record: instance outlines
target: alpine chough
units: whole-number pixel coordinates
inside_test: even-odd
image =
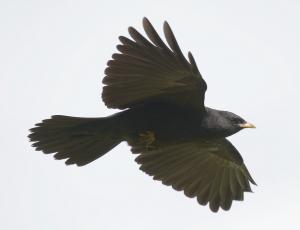
[[[251,192],[250,183],[255,184],[238,151],[226,138],[244,128],[254,128],[254,126],[238,116],[230,112],[213,109],[205,106],[204,101],[207,85],[199,71],[193,56],[189,51],[187,60],[183,54],[168,23],[164,21],[163,30],[167,44],[163,41],[147,18],[143,18],[143,25],[147,38],[130,26],[128,30],[131,38],[119,36],[121,44],[117,45],[118,53],[114,53],[108,62],[103,83],[102,99],[107,107],[123,110],[111,116],[96,118],[86,118],[55,115],[35,125],[29,136],[33,146],[47,154],[54,153],[54,159],[66,159],[66,165],[75,164],[82,167],[102,156],[124,140],[131,146],[132,153],[137,154],[136,162],[141,165],[140,169],[165,185],[171,185],[175,190],[182,191],[189,197],[196,197],[200,205],[209,204],[210,210],[217,212],[220,207],[225,210],[229,210],[233,200],[243,200],[244,192]]]

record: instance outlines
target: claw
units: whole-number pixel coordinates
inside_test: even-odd
[[[155,140],[155,136],[153,132],[151,131],[147,131],[144,133],[140,133],[139,136],[139,142],[143,144],[147,149],[151,149],[155,148],[152,144],[154,143],[156,139]]]

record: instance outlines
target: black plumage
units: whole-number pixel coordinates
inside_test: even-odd
[[[246,167],[240,154],[236,149],[226,138],[244,128],[253,128],[254,126],[235,114],[205,107],[204,103],[205,93],[207,86],[196,65],[193,55],[189,51],[187,60],[183,54],[168,23],[164,22],[164,33],[168,45],[165,44],[148,20],[144,17],[143,24],[148,40],[135,29],[129,26],[129,33],[132,39],[123,36],[119,37],[121,44],[117,46],[119,53],[112,54],[112,60],[108,61],[103,82],[104,86],[102,96],[103,101],[108,108],[114,108],[124,110],[109,117],[97,118],[80,118],[56,115],[39,123],[31,129],[30,140],[34,142],[33,146],[47,154],[53,152],[56,159],[66,159],[66,164],[86,165],[100,157],[123,141],[127,141],[133,153],[138,155],[135,161],[141,165],[140,169],[164,184],[172,186],[176,190],[183,191],[187,197],[196,197],[201,206],[209,203],[210,209],[215,212],[220,208],[229,210],[233,200],[243,200],[244,192],[251,192],[250,183],[255,184]]]

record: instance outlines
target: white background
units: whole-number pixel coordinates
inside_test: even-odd
[[[0,229],[42,230],[121,229],[231,229],[297,229],[300,210],[299,129],[300,116],[299,103],[300,4],[298,0],[275,1],[229,1],[144,1],[140,0],[112,1],[27,1],[1,0],[0,5],[0,106],[1,110],[0,197]],[[107,61],[116,50],[119,35],[127,35],[127,27],[131,25],[142,30],[142,16],[147,16],[161,35],[163,21],[168,20],[184,52],[191,50],[208,85],[206,105],[215,108],[228,110],[240,115],[257,126],[257,130],[245,130],[230,138],[241,153],[258,186],[253,187],[254,193],[245,195],[245,202],[235,202],[229,212],[220,211],[216,214],[180,193],[155,181],[140,171],[127,145],[123,143],[105,156],[85,167],[65,166],[63,162],[34,151],[27,139],[28,129],[41,120],[55,114],[78,116],[105,116],[115,112],[106,108],[101,100],[101,82]]]

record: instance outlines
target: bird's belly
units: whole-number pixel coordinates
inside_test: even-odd
[[[207,136],[206,135],[205,129],[202,128],[201,123],[202,118],[201,113],[195,113],[195,111],[184,110],[171,107],[167,107],[153,106],[140,109],[130,110],[126,111],[123,116],[123,123],[125,123],[127,127],[127,137],[131,142],[140,141],[144,138],[144,139],[148,141],[152,141],[159,145],[162,145],[176,143],[184,141],[192,141],[199,138]]]

